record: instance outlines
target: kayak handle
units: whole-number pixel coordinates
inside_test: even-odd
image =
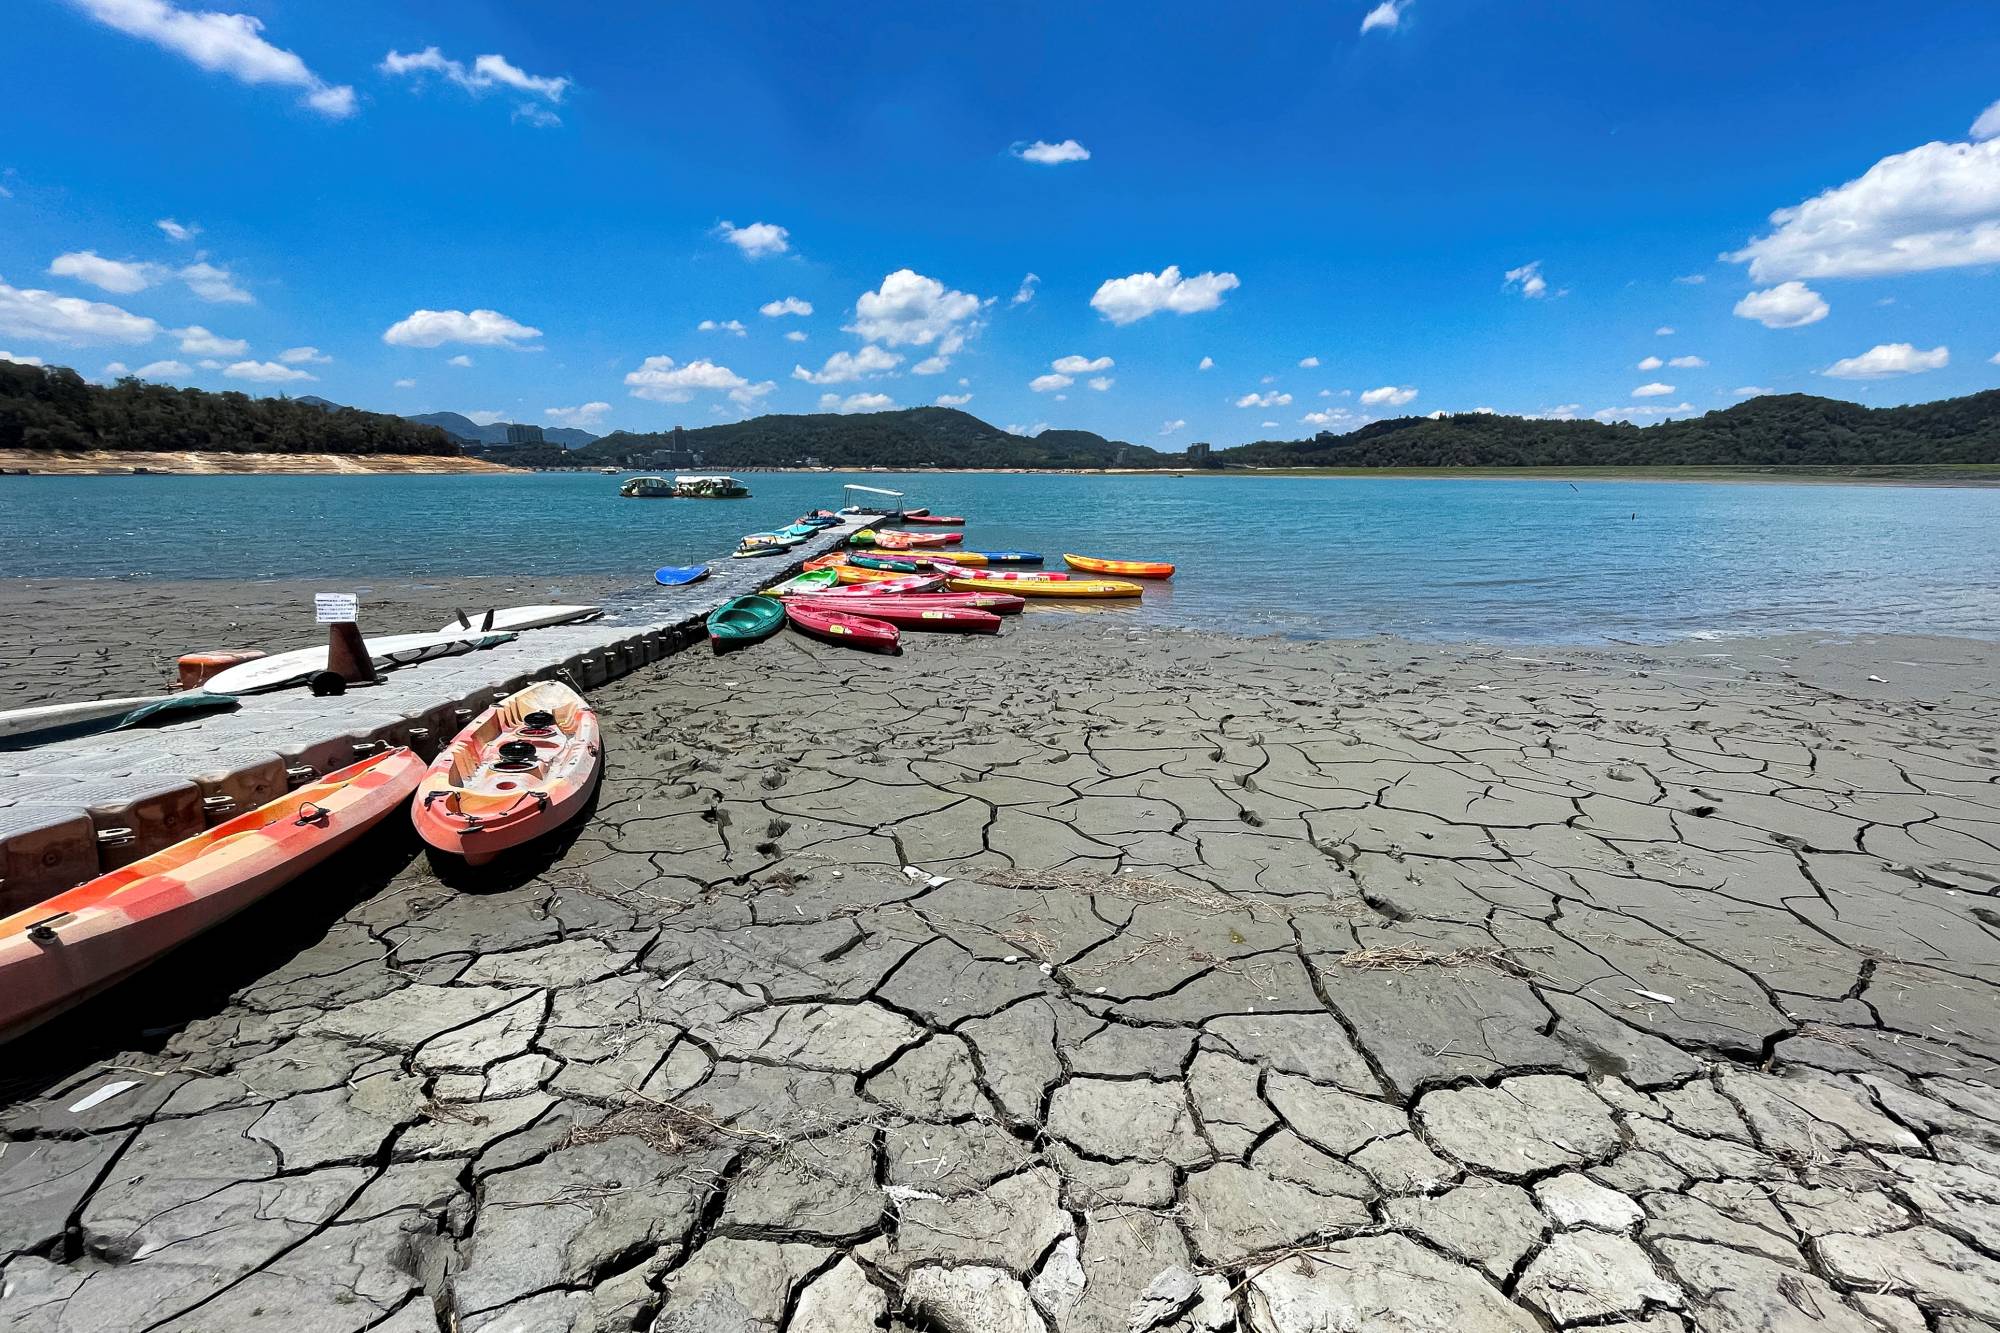
[[[308,799],[300,805],[296,825],[301,826],[324,826],[329,821],[329,813],[323,806]]]

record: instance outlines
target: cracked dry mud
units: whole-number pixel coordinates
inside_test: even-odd
[[[658,1333],[1072,1333],[1562,1329],[1966,1333],[2000,1326],[2000,780],[1992,648],[1960,644],[1921,687],[1865,681],[1924,648],[1886,639],[1813,675],[1810,644],[1559,652],[1237,641],[1035,616],[997,642],[929,639],[886,661],[788,639],[719,660],[692,653],[600,692],[612,757],[599,808],[572,841],[503,885],[438,875],[406,845],[305,882],[280,929],[266,912],[157,970],[218,974],[191,1000],[163,979],[104,1051],[78,1054],[117,1007],[99,1004],[43,1043],[0,1122],[0,1329],[654,1330]],[[80,1113],[66,1108],[115,1080],[136,1085]]]

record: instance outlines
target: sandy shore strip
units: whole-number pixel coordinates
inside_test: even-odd
[[[0,449],[0,471],[45,475],[130,475],[136,468],[151,473],[182,475],[242,474],[296,475],[305,474],[352,474],[512,473],[515,469],[474,457],[443,455],[384,455],[280,453],[241,453],[225,451],[130,451],[118,450],[58,451]]]
[[[1594,651],[1242,640],[1037,612],[993,640],[928,636],[883,659],[788,636],[720,658],[695,650],[600,690],[609,773],[591,818],[537,856],[484,875],[430,862],[400,827],[11,1050],[0,1127],[0,1329],[594,1330],[969,1333],[1648,1330],[1976,1333],[2000,1319],[2000,647],[1946,640],[1795,638]]]

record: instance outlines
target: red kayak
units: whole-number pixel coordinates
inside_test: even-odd
[[[812,604],[788,601],[786,607],[788,620],[797,629],[828,641],[877,651],[894,652],[898,648],[900,635],[896,626],[885,621]]]
[[[990,611],[963,606],[937,606],[921,601],[890,596],[867,599],[865,622],[880,621],[897,627],[919,630],[997,633],[1001,617]],[[841,601],[828,602],[805,598],[789,601],[787,606],[801,606],[808,610],[839,615],[846,609]]]
[[[961,516],[935,516],[926,514],[905,513],[904,520],[909,523],[924,525],[951,526],[964,526],[966,519]]]
[[[1001,615],[1017,614],[1025,608],[1025,598],[1004,592],[920,592],[877,594],[872,589],[858,597],[846,589],[830,590],[787,595],[787,600],[823,602],[838,609],[873,615],[873,607],[884,601],[930,607],[957,607],[987,611]]]

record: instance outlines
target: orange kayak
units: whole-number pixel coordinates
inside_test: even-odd
[[[16,1036],[134,972],[247,907],[344,848],[408,800],[423,771],[422,759],[399,746],[337,771],[162,850],[0,920],[0,1041]]]
[[[1116,580],[1061,580],[1046,579],[1011,582],[1004,585],[1008,591],[1024,597],[1115,598],[1140,597],[1144,591],[1138,584]],[[997,584],[987,579],[953,576],[947,585],[954,591],[967,592],[991,591]]]
[[[828,568],[836,568],[849,564],[849,558],[844,552],[834,552],[804,562],[803,568],[807,571],[812,571]]]
[[[1175,564],[1162,562],[1104,559],[1065,554],[1061,557],[1070,568],[1084,572],[1133,578],[1171,578],[1175,572]]]
[[[542,680],[504,699],[473,720],[434,761],[420,782],[412,814],[418,834],[431,846],[477,865],[561,826],[584,808],[601,772],[602,748],[597,716],[581,696],[562,684]]]

